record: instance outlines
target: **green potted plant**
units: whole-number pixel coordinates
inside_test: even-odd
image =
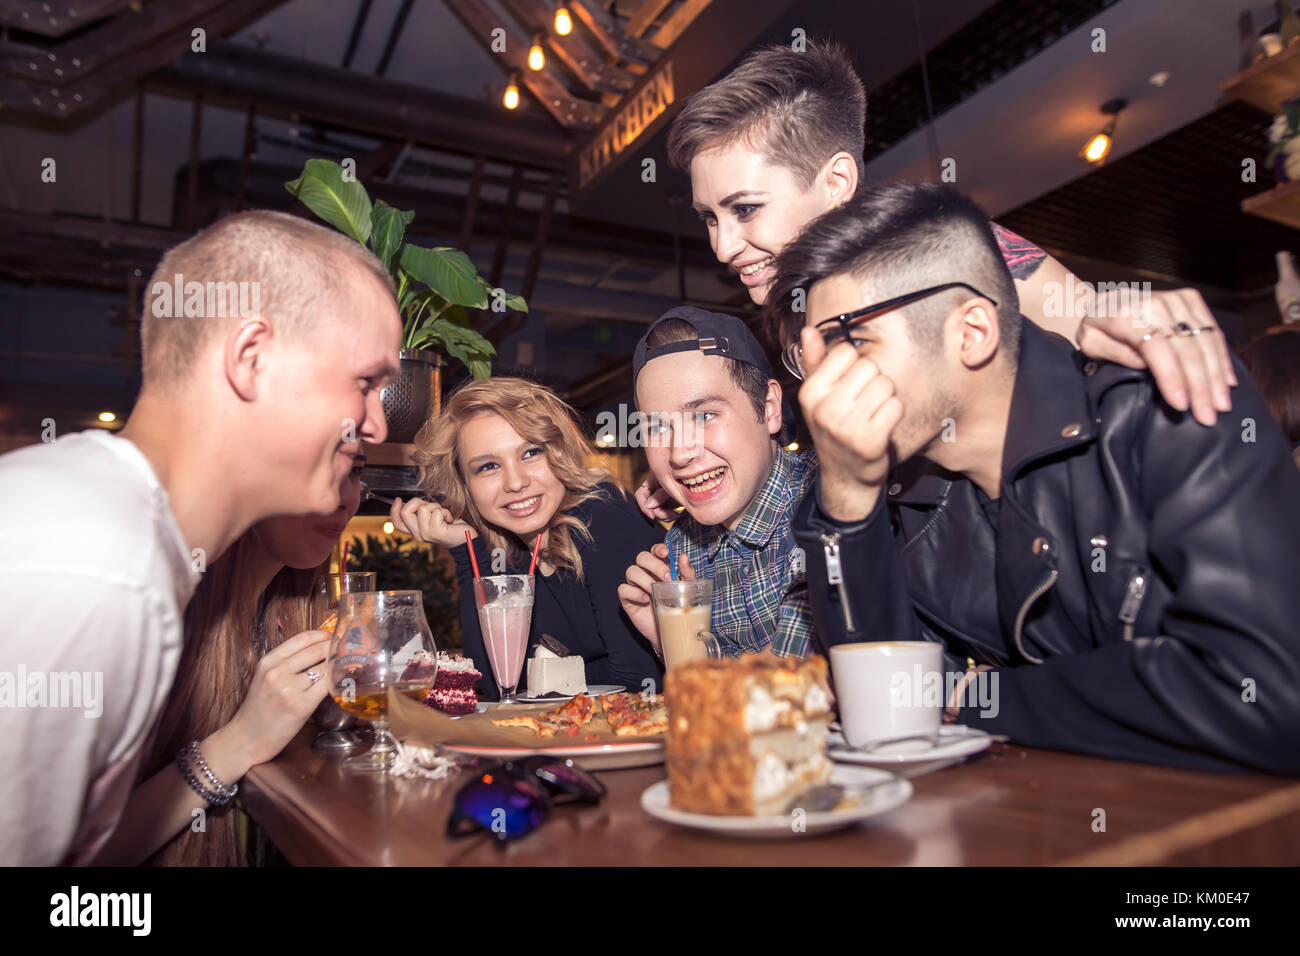
[[[310,158],[297,179],[285,184],[286,189],[321,219],[372,250],[393,276],[403,323],[401,375],[382,392],[390,442],[410,442],[426,420],[437,415],[440,408],[440,372],[444,354],[463,363],[475,378],[489,377],[495,349],[490,342],[470,326],[465,309],[482,309],[528,311],[523,298],[495,289],[479,275],[471,260],[461,251],[447,247],[424,248],[405,241],[405,231],[414,218],[414,211],[396,209],[381,201],[373,204],[364,186],[337,162]]]

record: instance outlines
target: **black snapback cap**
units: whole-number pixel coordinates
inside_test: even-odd
[[[711,312],[691,306],[681,305],[668,310],[655,321],[637,343],[633,359],[633,390],[640,372],[649,361],[662,356],[679,352],[695,350],[732,359],[759,369],[770,379],[776,378],[762,347],[748,326],[740,319],[730,315]],[[652,332],[660,323],[673,318],[685,321],[697,331],[698,339],[674,342],[652,347],[647,344]],[[784,446],[794,438],[796,418],[788,398],[783,394],[781,404],[783,425],[775,438]]]
[[[633,359],[633,385],[646,363],[661,356],[684,351],[699,350],[706,354],[722,356],[750,365],[763,371],[769,378],[773,378],[772,369],[758,340],[743,321],[731,315],[710,312],[695,307],[682,305],[672,308],[657,319],[637,343]],[[647,343],[656,326],[670,319],[682,319],[697,331],[698,339],[675,342],[651,347]]]

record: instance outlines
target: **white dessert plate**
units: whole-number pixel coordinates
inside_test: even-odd
[[[849,747],[840,731],[831,729],[827,735],[827,755],[835,761],[887,769],[907,777],[916,776],[950,766],[988,748],[994,738],[984,731],[964,725],[954,724],[941,726],[939,739],[936,744],[914,752],[893,753],[876,751],[864,753]]]
[[[572,699],[577,695],[532,697],[525,695],[516,695],[516,699],[522,703],[558,703]],[[588,696],[601,696],[607,694],[622,692],[626,690],[626,685],[590,685],[585,692]]]
[[[525,747],[449,744],[442,744],[444,748],[468,755],[493,759],[508,759],[538,755],[573,759],[586,769],[596,771],[656,765],[664,762],[664,742],[662,737],[650,740],[632,740],[597,743],[557,743],[553,746]]]
[[[892,810],[905,803],[913,793],[912,784],[894,774],[875,768],[840,766],[833,767],[831,782],[847,786],[866,785],[891,780],[863,795],[861,806],[822,812],[808,812],[800,817],[784,814],[757,817],[702,814],[675,809],[670,804],[668,780],[653,784],[641,794],[641,807],[651,816],[669,823],[730,836],[763,839],[794,838],[844,828]]]

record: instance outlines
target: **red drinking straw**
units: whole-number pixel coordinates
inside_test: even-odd
[[[542,539],[542,535],[540,532],[536,539],[533,551],[528,574],[533,575],[538,559]]]
[[[350,542],[345,542],[342,549],[340,565],[341,567],[341,572],[345,574],[347,573],[347,558]]]
[[[465,535],[475,579],[481,578],[472,541],[471,532],[467,528]]]

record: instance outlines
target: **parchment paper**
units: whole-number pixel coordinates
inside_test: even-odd
[[[467,715],[454,719],[447,714],[398,694],[389,693],[389,717],[394,736],[424,746],[445,745],[515,747],[542,750],[585,744],[610,743],[639,743],[664,740],[664,735],[644,736],[619,736],[613,733],[597,703],[597,715],[574,736],[560,734],[540,739],[532,729],[521,727],[498,727],[491,720],[517,715],[552,711],[565,702],[532,705],[520,704],[503,706],[491,703],[485,713]]]

